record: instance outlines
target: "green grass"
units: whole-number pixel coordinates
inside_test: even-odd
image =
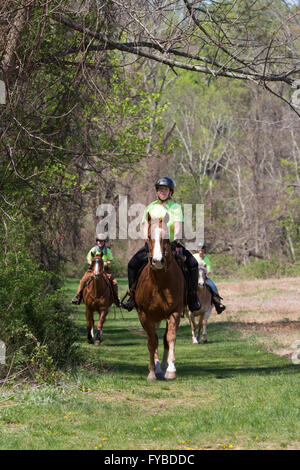
[[[0,449],[173,449],[216,449],[231,445],[233,449],[263,449],[300,448],[300,386],[299,366],[294,365],[288,360],[264,351],[255,336],[244,338],[236,331],[232,331],[225,315],[223,322],[209,323],[209,343],[204,345],[192,345],[190,328],[186,320],[182,321],[178,333],[176,347],[177,380],[172,382],[165,381],[147,382],[148,349],[147,342],[139,323],[136,311],[129,312],[112,309],[104,326],[104,341],[100,347],[88,345],[86,339],[84,305],[74,308],[74,316],[80,328],[81,340],[78,346],[82,354],[82,363],[74,375],[63,375],[59,386],[50,385],[10,387],[0,390]],[[77,280],[68,280],[66,284],[66,295],[71,299],[77,287]],[[119,283],[121,295],[127,287],[126,280],[120,279]],[[161,346],[164,329],[163,323],[159,333]]]

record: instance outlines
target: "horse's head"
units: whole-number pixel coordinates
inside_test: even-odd
[[[171,254],[171,247],[167,225],[169,218],[168,213],[164,218],[154,219],[152,220],[148,212],[148,240],[149,254],[150,264],[152,268],[156,270],[167,269]]]
[[[203,262],[198,264],[198,285],[199,287],[203,287],[205,283],[207,275],[207,268],[205,263]]]
[[[93,277],[97,279],[98,277],[99,279],[102,274],[103,270],[103,265],[104,265],[102,257],[103,255],[101,252],[101,255],[97,255],[93,257],[92,261],[91,268],[93,275]]]

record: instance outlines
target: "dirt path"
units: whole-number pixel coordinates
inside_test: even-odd
[[[244,281],[220,282],[218,286],[221,295],[227,308],[223,315],[218,315],[213,311],[210,321],[217,322],[230,321],[232,326],[247,334],[256,334],[260,337],[264,347],[273,352],[280,355],[291,357],[294,350],[291,346],[293,342],[300,339],[300,277],[296,278],[290,278]]]

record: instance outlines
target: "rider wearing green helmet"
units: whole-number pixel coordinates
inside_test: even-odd
[[[174,181],[168,177],[161,177],[156,181],[155,186],[157,199],[148,205],[145,210],[142,221],[143,227],[143,233],[145,244],[131,259],[128,264],[129,298],[127,302],[121,305],[130,312],[135,306],[135,290],[139,275],[148,261],[148,247],[147,240],[148,236],[147,229],[148,229],[147,218],[148,213],[153,218],[162,218],[167,214],[170,216],[167,225],[172,248],[175,251],[180,251],[189,275],[188,307],[191,311],[195,311],[201,308],[197,292],[198,282],[198,264],[194,257],[181,243],[183,219],[183,214],[181,206],[173,201],[172,197],[175,188]]]

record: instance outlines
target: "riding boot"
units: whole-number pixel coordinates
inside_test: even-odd
[[[190,276],[191,280],[190,289],[188,293],[188,305],[189,309],[191,312],[195,311],[200,310],[201,306],[201,304],[198,295],[198,267],[189,270],[190,272]]]
[[[212,298],[212,302],[215,307],[217,314],[221,314],[226,308],[226,306],[221,303],[221,297],[214,293],[213,297]]]
[[[81,292],[76,294],[76,295],[71,301],[71,303],[76,305],[80,305],[82,298],[82,290]]]
[[[137,283],[138,273],[139,271],[133,268],[128,268],[128,276],[129,290],[126,295],[129,295],[129,299],[125,303],[121,303],[122,307],[128,311],[129,311],[133,310],[136,306],[135,299],[135,291]]]
[[[148,259],[147,254],[149,249],[146,243],[145,246],[140,249],[131,259],[128,264],[128,276],[129,290],[126,294],[122,300],[122,307],[127,310],[130,311],[136,308],[135,297],[135,292],[139,277],[142,271],[147,263]],[[129,294],[129,298],[126,303],[123,303],[124,298]]]
[[[75,296],[71,301],[72,304],[78,305],[81,303],[83,291],[85,286],[86,286],[89,281],[91,277],[91,268],[90,266],[82,278],[80,282]]]
[[[113,295],[115,305],[118,307],[121,307],[121,303],[120,299],[118,295],[118,285],[116,280],[114,279],[113,278],[111,282]]]
[[[123,308],[130,312],[131,311],[136,307],[135,298],[135,288],[131,288],[127,293],[128,296],[129,294],[129,298],[126,303],[123,303],[122,301],[121,305]]]

